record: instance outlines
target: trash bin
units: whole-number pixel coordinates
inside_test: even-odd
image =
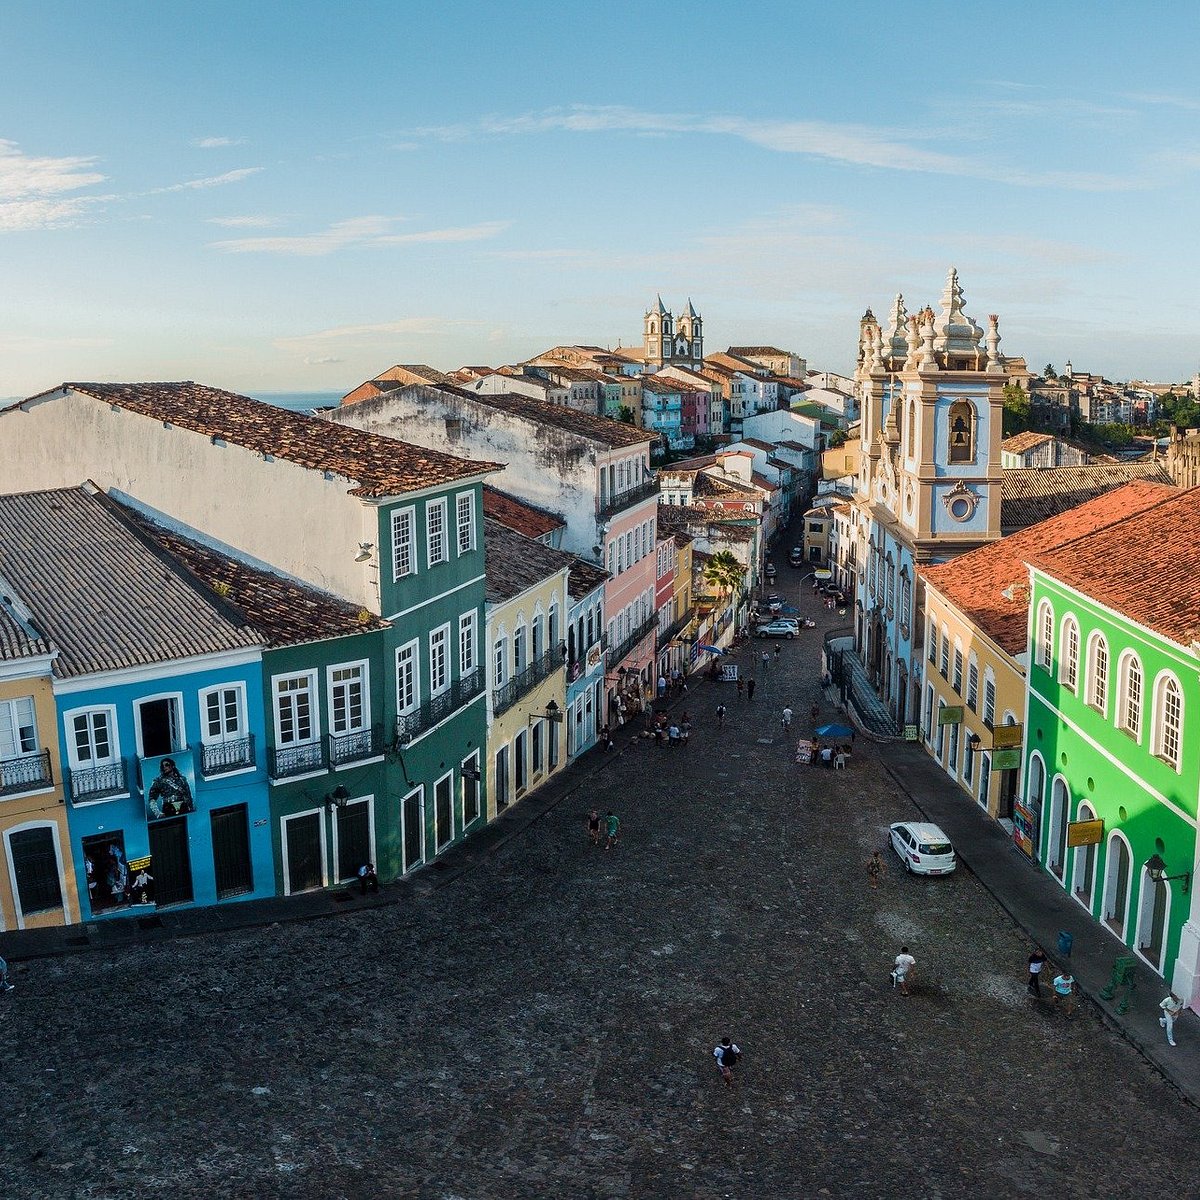
[[[1073,943],[1073,934],[1067,931],[1060,931],[1058,935],[1058,952],[1061,957],[1065,958],[1069,958],[1071,954]]]

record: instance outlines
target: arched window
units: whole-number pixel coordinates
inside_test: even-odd
[[[1127,842],[1121,833],[1114,831],[1108,841],[1106,855],[1105,882],[1102,910],[1102,918],[1115,935],[1124,942],[1128,909],[1132,856]]]
[[[975,440],[975,412],[973,407],[968,401],[958,401],[951,405],[949,411],[949,459],[951,463],[973,461],[975,456],[974,446]]]
[[[1118,719],[1118,726],[1136,740],[1140,742],[1144,679],[1142,666],[1137,656],[1131,652],[1127,652],[1121,657],[1118,675],[1119,700]]]
[[[978,711],[978,697],[979,675],[978,661],[975,652],[971,650],[968,659],[967,689],[965,698],[968,708],[973,712]]]
[[[915,400],[910,400],[908,406],[907,437],[907,450],[909,457],[915,457],[916,453],[916,407]]]
[[[1066,784],[1061,776],[1057,776],[1052,786],[1048,815],[1049,836],[1046,848],[1046,867],[1063,882],[1067,842],[1067,826],[1069,821],[1070,795]]]
[[[1059,666],[1059,682],[1065,687],[1073,692],[1077,690],[1078,676],[1080,632],[1078,624],[1073,617],[1068,616],[1063,619],[1061,632]]]
[[[1043,761],[1040,755],[1035,752],[1031,755],[1028,778],[1028,806],[1040,810],[1043,800],[1045,781],[1045,769]]]
[[[1038,609],[1037,634],[1037,664],[1044,669],[1049,670],[1052,663],[1054,624],[1054,614],[1053,609],[1049,601],[1043,600]]]
[[[1175,676],[1169,672],[1160,673],[1155,685],[1153,709],[1153,753],[1178,771],[1181,764],[1181,744],[1183,705],[1181,688]]]
[[[1096,632],[1091,635],[1088,642],[1086,688],[1086,702],[1102,714],[1107,715],[1109,652],[1107,642],[1103,634]]]

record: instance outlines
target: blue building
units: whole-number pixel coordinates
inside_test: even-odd
[[[909,317],[901,295],[896,297],[886,330],[868,310],[861,323],[857,380],[862,408],[860,427],[861,466],[855,498],[857,513],[855,645],[872,681],[899,726],[920,721],[924,622],[917,573],[920,566],[942,562],[1001,537],[1001,454],[1003,391],[1007,376],[999,346],[998,317],[991,315],[987,334],[965,314],[956,271],[950,270],[937,316],[929,306]]]
[[[271,895],[276,892],[263,747],[262,635],[216,593],[141,535],[119,507],[89,484],[82,487],[0,496],[0,572],[34,625],[56,646],[53,686],[61,737],[61,772],[66,784],[67,820],[82,920],[169,906],[205,905]]]
[[[567,669],[566,719],[567,755],[573,759],[595,745],[601,721],[604,679],[605,651],[602,639],[605,627],[604,592],[607,572],[581,559],[574,559],[568,575]]]

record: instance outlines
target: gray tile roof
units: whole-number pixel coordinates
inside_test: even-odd
[[[49,654],[52,649],[48,642],[29,626],[13,611],[9,608],[6,601],[11,599],[0,594],[0,661],[9,661]]]
[[[264,638],[235,611],[180,569],[176,563],[144,539],[120,515],[116,505],[91,489],[82,487],[0,496],[0,574],[59,652],[54,665],[55,676],[66,678],[260,646]]]
[[[1162,461],[1142,460],[1135,462],[1047,468],[1013,468],[1004,470],[1001,488],[1001,526],[1005,533],[1023,529],[1076,507],[1109,491],[1135,481],[1173,485],[1173,480]]]
[[[558,572],[571,567],[574,556],[547,546],[485,517],[484,524],[485,567],[486,576],[485,597],[488,603],[504,602],[541,583]]]
[[[606,582],[610,574],[602,568],[577,557],[573,557],[569,570],[568,589],[570,597],[574,600],[581,600]]]

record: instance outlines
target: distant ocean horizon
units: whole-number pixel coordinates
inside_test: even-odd
[[[304,412],[321,407],[340,407],[342,392],[260,392],[254,394],[253,398],[275,406],[293,411]]]

